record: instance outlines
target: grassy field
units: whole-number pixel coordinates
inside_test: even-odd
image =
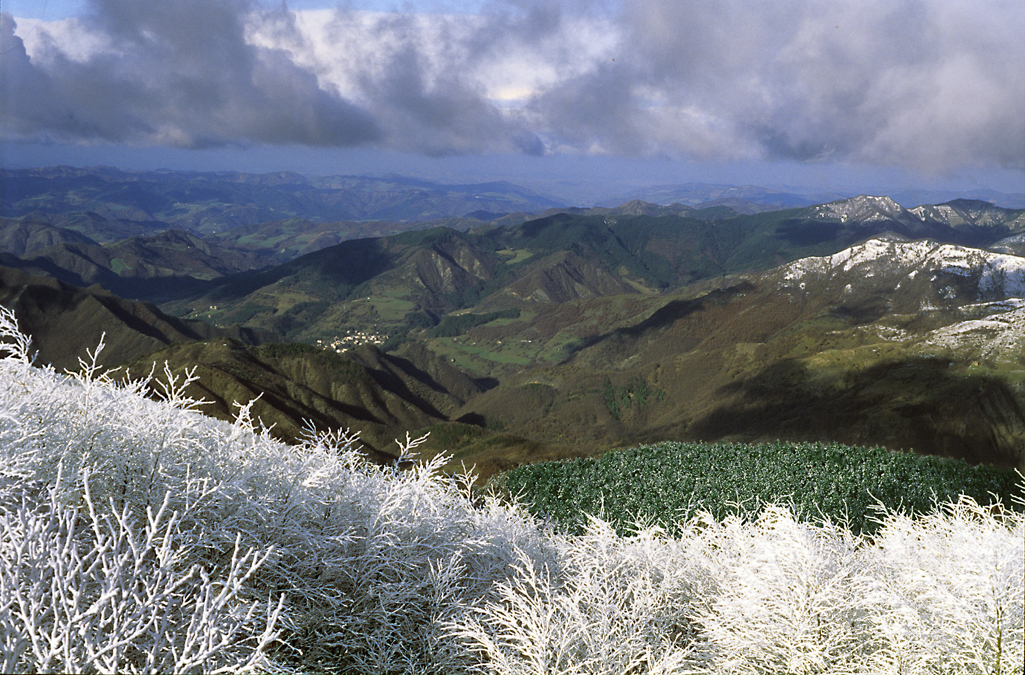
[[[417,306],[406,298],[403,290],[392,289],[370,295],[354,302],[364,302],[374,311],[382,322],[401,322],[409,312]]]
[[[534,255],[534,253],[526,249],[503,249],[496,252],[501,256],[506,258],[505,263],[508,265],[516,265],[528,259]]]
[[[534,359],[533,350],[528,349],[521,343],[511,343],[477,344],[465,335],[449,338],[433,338],[426,344],[430,350],[453,363],[458,367],[478,376],[488,376],[500,371],[507,370],[511,367],[519,369],[530,365]]]

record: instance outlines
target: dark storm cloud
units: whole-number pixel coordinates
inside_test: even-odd
[[[341,98],[320,88],[314,75],[299,68],[281,52],[247,44],[243,19],[248,6],[240,1],[176,0],[169,2],[140,2],[136,0],[95,0],[88,21],[107,38],[110,48],[83,61],[70,60],[55,44],[37,62],[29,58],[9,16],[4,16],[2,80],[5,96],[4,120],[10,130],[25,136],[41,135],[60,140],[157,143],[187,147],[201,147],[241,142],[298,143],[314,145],[348,145],[378,140],[381,132],[369,114]]]
[[[369,45],[392,45],[367,56],[364,69],[359,70],[356,79],[361,98],[388,132],[387,143],[397,149],[418,151],[432,156],[487,151],[516,151],[539,155],[545,149],[539,138],[525,125],[506,115],[489,100],[482,86],[467,77],[465,64],[473,60],[473,52],[478,50],[482,26],[449,26],[439,23],[430,42],[425,42],[419,18],[407,15],[393,14],[378,18],[363,34]],[[446,65],[440,69],[436,65],[439,61]]]
[[[793,159],[808,162],[859,162],[941,172],[965,166],[1025,167],[1025,4],[1017,0],[865,0],[752,2],[748,0],[597,0],[589,1],[493,0],[478,16],[423,16],[413,12],[369,13],[347,10],[299,15],[282,6],[270,10],[243,0],[95,0],[83,24],[108,46],[86,58],[72,59],[56,44],[38,46],[30,59],[7,17],[3,27],[4,124],[12,133],[27,136],[196,146],[256,142],[337,146],[362,144],[434,155],[498,151],[603,153],[711,159]]]
[[[584,136],[617,151],[629,146],[644,154],[664,149],[698,157],[737,156],[807,160],[839,160],[910,166],[917,169],[944,170],[957,165],[984,164],[1023,168],[1025,161],[1025,3],[997,1],[970,3],[947,0],[828,2],[801,0],[759,3],[736,0],[642,0],[621,5],[622,42],[616,60],[539,95],[533,104],[558,136],[578,144]]]
[[[96,77],[94,72],[106,66],[98,64],[89,69],[58,57],[56,69],[43,70],[35,66],[27,55],[21,40],[14,33],[16,25],[9,15],[3,14],[0,18],[0,86],[0,104],[5,128],[16,133],[30,134],[37,132],[72,138],[99,138],[110,139],[122,137],[126,129],[144,129],[149,125],[142,119],[136,119],[126,109],[112,107],[111,101],[138,96],[138,89],[130,83],[107,77]]]

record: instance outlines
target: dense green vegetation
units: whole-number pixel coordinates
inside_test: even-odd
[[[662,401],[665,395],[662,390],[652,388],[644,378],[638,378],[622,386],[614,385],[608,378],[603,394],[603,399],[608,410],[615,420],[621,419],[624,410],[631,409],[635,403],[639,409],[652,401]]]
[[[701,510],[720,518],[733,514],[754,518],[766,502],[789,503],[800,517],[844,522],[855,532],[872,532],[878,527],[874,517],[880,504],[892,510],[913,513],[929,513],[938,501],[956,500],[959,494],[969,495],[981,503],[990,503],[995,495],[1006,505],[1014,503],[1010,496],[1020,493],[1020,477],[1012,470],[970,465],[962,461],[835,444],[736,444],[665,443],[609,453],[598,459],[589,458],[522,466],[502,476],[504,488],[523,497],[536,515],[551,518],[575,532],[583,531],[587,514],[600,515],[624,534],[637,522],[658,524],[671,530],[682,520]]]
[[[317,354],[322,353],[322,349],[313,345],[302,343],[269,343],[271,344],[262,345],[254,349],[254,352],[259,355],[271,358],[279,358],[295,356],[301,356],[305,354]]]
[[[454,337],[460,335],[477,326],[483,325],[495,320],[504,318],[509,319],[519,318],[521,310],[514,308],[502,310],[480,314],[475,313],[455,314],[446,315],[437,326],[428,331],[427,337]]]
[[[619,216],[615,218],[561,213],[549,217],[537,219],[507,230],[493,230],[489,236],[505,241],[510,249],[526,249],[542,255],[559,251],[576,251],[585,256],[592,251],[601,266],[609,270],[622,270],[654,287],[665,289],[678,286],[697,278],[705,278],[723,273],[723,263],[730,249],[738,244],[745,231],[740,224],[712,222],[677,216]]]

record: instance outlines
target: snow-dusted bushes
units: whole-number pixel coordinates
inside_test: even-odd
[[[1025,659],[1023,604],[1025,600],[1025,519],[1021,514],[985,508],[966,498],[919,519],[891,513],[872,546],[866,550],[867,590],[862,606],[880,649],[877,662],[879,672],[906,673],[931,672],[954,673],[1021,673]]]
[[[703,662],[694,651],[699,644],[694,617],[719,587],[713,551],[708,548],[709,541],[701,536],[670,538],[657,528],[641,530],[630,538],[619,537],[608,523],[591,517],[585,535],[559,538],[562,571],[539,569],[528,564],[519,565],[513,577],[496,581],[502,599],[486,603],[452,627],[454,635],[482,656],[488,671],[502,673],[569,673],[686,672]],[[686,530],[693,535],[716,523],[695,519]]]
[[[145,383],[119,385],[96,368],[94,351],[74,376],[31,367],[27,341],[17,330],[10,312],[0,313],[0,329],[8,355],[0,361],[0,486],[35,486],[31,492],[5,493],[1,538],[4,556],[18,557],[18,547],[71,546],[80,552],[61,567],[62,583],[78,592],[53,597],[70,605],[32,623],[13,622],[9,633],[39,643],[58,633],[81,642],[59,662],[21,648],[16,636],[4,650],[13,670],[105,670],[106,661],[80,662],[80,650],[109,651],[126,639],[127,624],[118,618],[91,633],[79,619],[98,613],[109,598],[99,590],[109,579],[144,587],[111,611],[119,618],[136,611],[162,617],[158,625],[132,638],[133,653],[118,663],[128,669],[166,662],[167,644],[184,669],[191,663],[179,647],[197,635],[226,633],[214,612],[193,612],[210,593],[253,634],[205,657],[199,670],[216,663],[232,670],[274,659],[279,664],[311,669],[346,668],[369,671],[448,670],[471,665],[465,650],[442,632],[471,605],[497,596],[492,580],[507,577],[524,558],[556,569],[556,547],[525,510],[501,505],[493,499],[474,505],[466,482],[446,480],[439,472],[444,457],[406,472],[365,464],[352,434],[313,434],[296,448],[277,442],[250,419],[248,406],[241,406],[234,425],[203,417],[181,392],[187,383],[165,372],[164,402],[145,398]],[[5,577],[0,592],[0,616],[27,586],[41,594],[46,582],[23,576]],[[407,438],[404,448],[411,452],[418,442]]]
[[[769,506],[753,524],[727,518],[717,536],[725,556],[720,556],[720,584],[713,602],[697,616],[717,665],[725,672],[816,673],[860,672],[873,648],[860,604],[865,585],[864,564],[857,549],[858,540],[843,527],[827,523],[815,526],[798,522],[787,509]]]
[[[0,312],[0,328],[8,355],[0,360],[0,663],[5,671],[171,671],[256,670],[433,672],[964,673],[1022,673],[1023,518],[1020,513],[993,511],[965,499],[920,519],[885,513],[872,540],[831,524],[803,524],[785,508],[770,507],[754,520],[696,515],[669,534],[653,527],[622,538],[607,523],[592,517],[582,536],[568,536],[530,517],[523,507],[470,495],[468,484],[441,475],[442,457],[406,471],[367,465],[348,433],[314,434],[295,448],[278,443],[253,423],[244,405],[234,425],[202,417],[181,393],[184,383],[170,378],[163,403],[145,399],[143,385],[116,385],[87,360],[78,376],[31,367],[27,344],[8,313]],[[418,442],[407,438],[403,446],[412,453]]]
[[[28,490],[8,482],[0,494],[0,672],[213,672],[221,669],[238,670],[268,665],[262,652],[275,637],[273,626],[281,605],[262,607],[260,602],[239,602],[239,594],[268,555],[234,548],[226,571],[213,576],[201,566],[183,561],[185,548],[177,514],[167,512],[168,500],[148,512],[145,522],[136,523],[126,509],[100,514],[86,489],[82,509],[68,508],[53,486]]]
[[[1025,520],[1019,512],[997,515],[967,499],[921,519],[887,513],[874,542],[831,523],[802,523],[786,508],[768,507],[755,522],[699,516],[682,525],[678,537],[668,537],[654,527],[627,538],[618,537],[608,524],[592,519],[584,536],[563,539],[564,574],[544,574],[524,564],[511,579],[498,581],[502,597],[468,615],[453,631],[474,649],[493,673],[532,673],[675,672],[684,673],[805,674],[1021,673],[1023,664],[1023,559],[1025,555]]]

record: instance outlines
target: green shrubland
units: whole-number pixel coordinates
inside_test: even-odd
[[[614,525],[620,533],[626,533],[638,522],[658,524],[671,530],[700,510],[721,518],[737,514],[753,519],[767,503],[786,503],[801,517],[845,524],[857,533],[877,530],[879,508],[912,514],[929,513],[939,504],[966,494],[982,504],[998,499],[1007,505],[1021,489],[1018,475],[1012,470],[983,466],[972,466],[963,461],[840,444],[800,443],[735,444],[664,443],[608,453],[603,456],[521,466],[497,479],[504,488],[530,504],[534,514],[553,519],[572,531],[581,531],[587,522],[587,514],[598,515]]]
[[[518,318],[521,310],[513,308],[480,314],[467,313],[461,314],[451,314],[444,316],[439,324],[427,332],[427,337],[454,337],[463,334],[474,327],[486,324],[497,319],[510,318]]]

